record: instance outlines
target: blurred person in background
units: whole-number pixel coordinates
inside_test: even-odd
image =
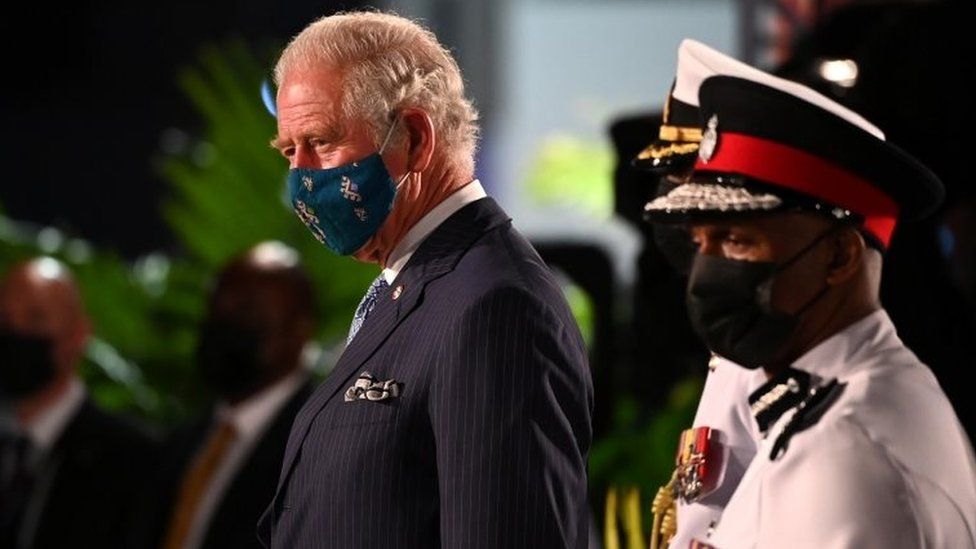
[[[0,404],[6,417],[0,437],[0,547],[13,549],[79,547],[124,547],[136,504],[143,496],[156,446],[148,434],[135,425],[102,411],[92,403],[76,371],[84,352],[92,329],[74,280],[66,267],[52,258],[43,257],[15,265],[0,282]]]
[[[287,46],[276,67],[278,134],[273,143],[289,161],[288,185],[293,207],[315,237],[333,252],[377,265],[382,269],[355,312],[346,348],[329,378],[316,390],[296,419],[286,450],[278,492],[258,526],[263,541],[273,547],[317,546],[354,547],[586,547],[588,535],[586,462],[591,438],[592,389],[585,345],[567,303],[549,268],[473,176],[477,123],[456,62],[430,31],[405,18],[376,12],[358,12],[323,18],[307,27]]]
[[[314,387],[301,358],[316,326],[315,297],[310,279],[299,263],[298,253],[278,242],[264,242],[229,262],[220,272],[211,293],[204,322],[201,327],[196,360],[201,378],[217,398],[215,404],[204,416],[173,432],[164,452],[149,519],[154,521],[146,547],[161,547],[165,549],[232,548],[260,547],[256,534],[257,520],[274,493],[288,436],[295,415]]]

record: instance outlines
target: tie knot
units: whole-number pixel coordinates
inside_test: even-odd
[[[351,342],[375,306],[378,298],[390,287],[381,273],[370,285],[355,311],[347,340],[347,345]]]
[[[373,281],[367,291],[368,296],[376,297],[386,289],[390,286],[386,281],[385,277],[382,274]]]

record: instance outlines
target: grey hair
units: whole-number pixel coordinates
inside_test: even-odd
[[[290,72],[325,65],[340,71],[343,77],[342,115],[345,120],[364,119],[371,128],[373,140],[378,145],[393,121],[392,114],[404,108],[415,107],[426,111],[431,117],[436,134],[437,149],[434,154],[460,173],[469,175],[474,173],[474,157],[479,131],[477,123],[478,115],[471,101],[465,97],[463,80],[458,65],[448,50],[440,44],[432,32],[416,22],[398,15],[376,12],[348,12],[321,18],[308,26],[287,45],[275,68],[275,79],[279,87]],[[400,143],[404,135],[399,128],[393,142]]]

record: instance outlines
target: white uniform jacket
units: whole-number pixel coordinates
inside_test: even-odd
[[[900,341],[886,312],[878,310],[828,339],[800,358],[792,367],[810,374],[811,387],[834,387],[820,392],[821,399],[807,398],[809,405],[793,407],[771,422],[754,458],[712,535],[702,541],[718,549],[759,548],[821,549],[844,548],[943,548],[962,549],[976,547],[976,464],[971,446],[952,408],[930,370]]]

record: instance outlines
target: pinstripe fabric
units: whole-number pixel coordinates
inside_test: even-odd
[[[258,526],[264,545],[276,548],[331,547],[345,548],[482,547],[586,547],[587,538],[586,458],[590,442],[592,391],[584,345],[563,297],[542,261],[492,199],[482,199],[455,213],[424,242],[391,287],[403,286],[398,300],[387,289],[328,379],[319,387],[296,418],[286,450],[278,491]],[[401,397],[381,402],[343,400],[341,394],[364,369],[383,380],[393,378],[402,384]]]

